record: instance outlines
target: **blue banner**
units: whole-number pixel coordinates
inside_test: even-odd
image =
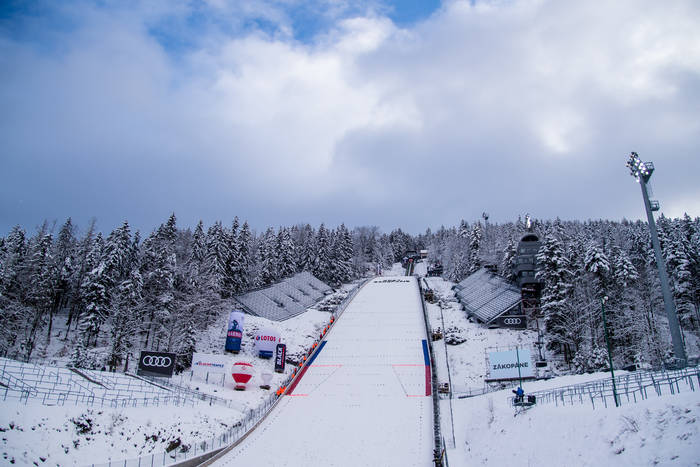
[[[243,332],[244,313],[239,310],[235,310],[230,313],[227,330],[227,335],[225,347],[225,350],[237,353],[240,351]]]

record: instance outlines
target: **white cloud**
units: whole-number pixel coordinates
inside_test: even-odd
[[[603,193],[590,193],[590,183],[613,154],[621,161],[609,164],[611,178],[624,176],[624,153],[630,150],[658,150],[669,144],[687,157],[666,169],[680,171],[700,142],[700,6],[692,0],[661,4],[653,1],[561,2],[550,0],[499,2],[450,1],[427,20],[405,30],[373,11],[364,16],[341,17],[348,5],[337,5],[330,18],[340,18],[331,29],[307,43],[292,40],[292,23],[282,2],[212,2],[225,16],[242,22],[251,11],[280,26],[277,31],[224,34],[219,28],[198,30],[197,47],[172,56],[148,34],[148,26],[171,14],[182,19],[188,8],[181,3],[171,12],[165,2],[145,12],[125,10],[115,16],[98,9],[74,12],[77,31],[57,34],[56,54],[7,38],[2,42],[1,136],[14,151],[13,166],[19,179],[29,173],[19,158],[31,165],[51,155],[71,162],[64,164],[100,180],[104,173],[91,174],[84,162],[89,156],[101,160],[113,177],[122,161],[129,161],[134,200],[147,195],[149,183],[164,183],[162,197],[152,200],[174,210],[189,197],[226,217],[230,211],[246,216],[246,205],[283,200],[301,221],[308,212],[340,204],[358,212],[328,220],[384,224],[388,205],[418,228],[457,221],[454,217],[476,217],[486,208],[499,220],[498,212],[512,212],[514,203],[543,217],[633,216],[639,206],[611,206]],[[669,206],[688,206],[700,215],[694,193],[695,177],[683,174],[673,186],[663,188]],[[101,183],[99,196],[112,201],[131,180]],[[436,193],[449,202],[434,202],[418,220],[411,206]],[[156,181],[137,174],[139,166],[158,167]],[[68,200],[76,198],[77,187],[58,184],[51,189],[65,192]],[[543,180],[537,189],[522,190],[523,178]],[[38,134],[38,140],[27,141],[26,134]],[[261,216],[260,224],[278,222]],[[420,183],[408,184],[421,173]]]

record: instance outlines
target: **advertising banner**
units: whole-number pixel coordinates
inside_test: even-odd
[[[234,380],[235,384],[234,389],[239,390],[245,390],[247,384],[251,379],[253,375],[254,370],[253,366],[249,363],[245,362],[235,362],[232,368],[232,376]]]
[[[141,376],[162,377],[170,378],[172,376],[175,366],[176,358],[176,354],[172,353],[148,351],[141,351],[138,366],[137,374]]]
[[[500,327],[510,328],[515,329],[527,329],[527,321],[525,315],[506,315],[498,317],[494,322]]]
[[[226,367],[231,358],[224,355],[220,355],[194,352],[192,360],[192,370],[196,375],[203,376],[209,373],[226,374]]]
[[[279,373],[283,373],[285,368],[286,350],[286,344],[276,344],[275,371]]]
[[[278,343],[280,343],[280,332],[273,328],[263,328],[256,333],[255,338],[255,345],[259,357],[264,358],[272,358]]]
[[[225,350],[235,353],[239,353],[241,346],[241,340],[243,335],[244,317],[245,316],[243,312],[239,310],[235,310],[230,313],[227,329],[227,337],[226,339]]]
[[[505,379],[516,379],[519,377],[518,366],[518,360],[520,365],[520,377],[527,378],[534,377],[533,369],[531,361],[530,349],[520,349],[500,352],[489,352],[490,379],[494,380]]]

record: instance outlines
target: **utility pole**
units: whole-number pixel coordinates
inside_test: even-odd
[[[653,162],[642,162],[637,153],[632,152],[626,165],[630,170],[632,175],[640,184],[646,211],[651,238],[656,260],[658,273],[664,302],[665,310],[668,319],[676,363],[679,368],[685,368],[687,360],[675,304],[670,289],[668,276],[653,215],[653,211],[660,210],[658,201],[649,199],[647,184],[654,170]]]

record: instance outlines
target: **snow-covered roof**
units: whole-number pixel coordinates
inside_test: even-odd
[[[459,283],[457,287],[456,296],[470,315],[485,323],[489,323],[515,306],[521,301],[521,295],[518,289],[501,277],[493,274],[485,269],[480,269]]]
[[[327,291],[332,291],[332,288],[309,273],[305,271],[267,288],[250,292],[236,297],[236,299],[248,313],[258,316],[277,321],[285,320],[302,313],[319,301]]]

